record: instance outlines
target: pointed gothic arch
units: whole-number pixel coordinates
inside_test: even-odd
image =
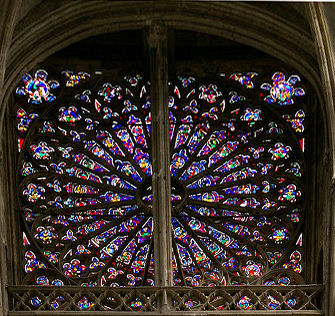
[[[297,52],[302,50],[295,47],[294,46],[294,36],[290,37],[292,39],[292,43],[286,46],[293,46],[289,48],[275,45],[279,43],[270,43],[271,48],[265,47],[265,44],[260,42],[260,33],[246,32],[241,26],[241,33],[239,33],[238,28],[233,27],[225,31],[222,29],[215,31],[213,27],[209,27],[208,22],[210,20],[209,16],[204,19],[204,23],[200,23],[195,26],[194,21],[199,18],[198,13],[204,12],[205,9],[209,9],[212,7],[206,8],[201,4],[192,10],[184,3],[181,7],[175,10],[179,12],[173,12],[169,6],[171,17],[165,17],[167,25],[172,25],[186,29],[190,29],[200,31],[204,31],[211,34],[219,34],[229,38],[238,37],[238,41],[240,40],[244,42],[260,48],[265,51],[270,52],[273,54],[279,52],[279,58],[285,61],[290,60],[290,65],[294,64],[294,67],[307,78],[316,88],[317,93],[320,93],[320,81],[317,67],[311,62],[312,43],[306,40],[306,46],[302,49],[306,50],[299,56],[304,58],[299,59]],[[28,56],[25,53],[15,49],[15,45],[13,45],[12,56],[12,62],[13,68],[10,64],[8,68],[7,86],[4,88],[9,92],[17,82],[17,76],[19,72],[22,73],[22,69],[30,69],[36,61],[40,61],[57,50],[63,45],[66,45],[74,39],[73,35],[68,34],[69,36],[68,41],[55,35],[55,41],[48,41],[48,43],[42,41],[38,44],[32,50],[34,53],[28,58],[23,58],[23,56]],[[81,13],[87,14],[88,12],[93,13],[89,4],[84,5],[86,6],[77,7],[70,5],[65,8],[64,12],[58,11],[61,15],[69,12],[73,9],[78,9],[78,15],[81,19],[85,19],[85,15],[80,16]],[[115,7],[132,13],[129,14],[129,24],[125,23],[124,29],[133,28],[132,23],[134,23],[134,15],[132,10],[128,8]],[[192,12],[193,16],[189,19],[190,23],[189,26],[185,20],[181,24],[180,19],[185,16],[181,12],[183,9],[187,12]],[[233,13],[238,7],[231,4],[224,7],[225,11],[220,12],[228,15]],[[18,31],[17,36],[17,47],[23,47],[20,45],[24,45],[25,37],[28,41],[29,36],[20,36]],[[162,11],[168,8],[162,4],[162,7],[157,6],[153,8],[153,13],[158,14]],[[109,16],[110,20],[109,27],[116,27],[120,29],[121,21],[119,24],[115,23],[115,19]],[[252,8],[248,5],[244,5],[243,8],[239,8],[238,15],[245,9],[248,13]],[[101,7],[97,6],[94,10],[98,10],[104,11],[106,7],[110,7],[105,3],[101,3]],[[84,31],[76,39],[84,38],[92,34]],[[207,10],[212,14],[211,19],[215,15],[214,12],[221,8],[213,5],[213,11]],[[78,26],[78,30],[73,27],[73,34],[77,34],[81,24],[75,22],[74,23]],[[142,15],[138,15],[144,20],[136,23],[143,23],[147,19]],[[149,5],[143,3],[144,9],[149,9]],[[54,31],[58,27],[50,26],[50,30]],[[287,34],[288,30],[283,31],[283,38]],[[43,36],[47,38],[52,38],[47,33]],[[284,27],[281,24],[280,30],[285,29],[288,25]],[[222,27],[228,27],[226,21]],[[263,21],[268,21],[263,14]],[[61,21],[61,18],[55,18],[56,21]],[[100,33],[101,29],[97,26],[96,28]],[[87,24],[88,29],[92,29],[93,28]],[[42,39],[44,37],[36,36],[36,38]],[[142,27],[137,24],[134,28]],[[229,34],[233,29],[234,35]],[[311,272],[311,279],[313,279],[313,272]],[[322,98],[319,98],[319,102],[322,103]],[[99,11],[94,12],[99,15]],[[323,127],[321,123],[321,124],[320,130]],[[222,18],[221,14],[218,18]],[[49,44],[50,48],[46,48]],[[32,61],[28,61],[30,57]],[[24,64],[20,62],[24,60]],[[6,96],[10,96],[8,92]],[[258,27],[255,24],[255,29]],[[106,33],[106,30],[101,31]],[[64,22],[67,19],[63,19]],[[41,27],[42,24],[37,27]],[[108,29],[109,32],[112,29]],[[6,104],[10,104],[8,101]],[[123,18],[127,15],[125,14]],[[57,40],[59,41],[57,45]]]

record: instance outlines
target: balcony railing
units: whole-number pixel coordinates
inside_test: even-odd
[[[236,286],[192,288],[184,287],[139,287],[133,288],[127,287],[117,288],[95,287],[75,287],[71,286],[57,287],[25,286],[8,286],[9,304],[9,315],[45,315],[54,314],[77,315],[88,310],[90,315],[142,314],[151,315],[162,314],[179,315],[183,314],[198,315],[222,314],[233,315],[255,314],[260,315],[323,315],[321,308],[323,285],[305,285],[303,286]]]

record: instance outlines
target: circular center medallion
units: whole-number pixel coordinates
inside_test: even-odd
[[[178,180],[172,177],[171,182],[171,201],[173,208],[180,207],[183,205],[186,199],[186,190],[183,184]],[[152,207],[152,178],[150,177],[145,180],[142,184],[139,190],[139,195],[140,201],[146,205],[148,207]]]

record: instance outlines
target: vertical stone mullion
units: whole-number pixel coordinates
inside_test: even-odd
[[[169,120],[168,101],[168,44],[167,27],[163,24],[159,22],[152,22],[147,35],[149,56],[150,60],[150,68],[152,115],[152,121],[151,126],[152,132],[152,166],[153,170],[152,183],[153,205],[154,233],[155,285],[164,287],[172,285],[172,262],[171,231],[171,191],[170,168]]]

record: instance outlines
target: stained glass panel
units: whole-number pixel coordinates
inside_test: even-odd
[[[25,283],[43,285],[53,285],[76,284],[84,286],[119,286],[154,285],[152,232],[153,226],[151,210],[146,203],[138,204],[138,193],[151,175],[150,128],[150,109],[149,84],[139,74],[133,77],[127,76],[117,84],[112,83],[107,80],[96,84],[97,78],[85,72],[75,73],[69,70],[62,71],[52,83],[46,81],[48,74],[43,70],[38,70],[34,76],[27,74],[22,79],[24,86],[17,89],[18,103],[23,106],[17,109],[18,134],[20,147],[19,169],[20,189],[24,215],[24,237]],[[89,309],[89,299],[77,303],[81,309]],[[49,93],[53,87],[56,91],[54,96]]]
[[[303,148],[300,141],[303,137],[305,112],[302,108],[304,89],[296,86],[300,79],[296,74],[286,80],[283,72],[277,72],[271,77],[272,85],[260,81],[261,76],[254,72],[223,74],[210,80],[199,80],[193,77],[180,77],[170,85],[170,139],[172,160],[171,167],[172,184],[182,195],[173,205],[172,223],[173,233],[173,281],[175,285],[201,286],[259,284],[284,285],[302,282],[302,257],[299,228],[303,213]],[[247,310],[252,307],[252,299],[244,295],[237,304]],[[271,305],[276,303],[274,298],[269,298]],[[269,90],[269,97],[264,94],[264,90]]]

